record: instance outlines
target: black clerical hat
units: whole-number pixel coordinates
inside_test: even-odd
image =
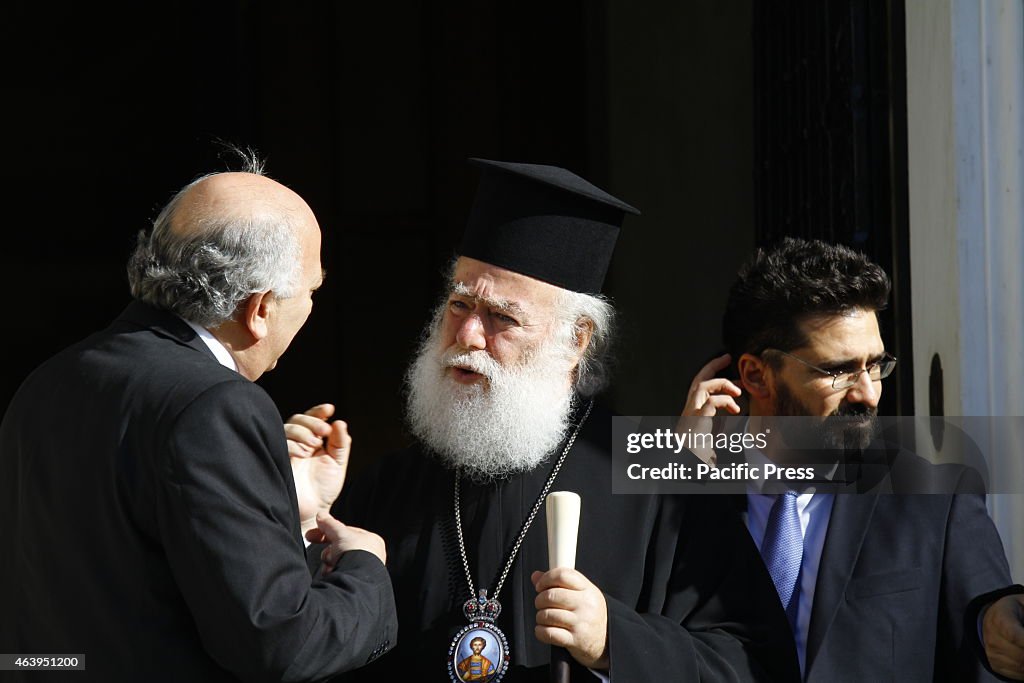
[[[472,158],[469,162],[482,168],[482,174],[459,253],[463,255],[539,279],[569,290],[586,293],[600,293],[625,213],[639,215],[639,211],[567,170],[553,166],[503,162]]]

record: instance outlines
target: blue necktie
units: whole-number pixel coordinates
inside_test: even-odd
[[[795,491],[789,491],[776,497],[769,514],[761,550],[762,557],[774,583],[791,626],[795,633],[799,598],[799,579],[803,549],[803,541]]]

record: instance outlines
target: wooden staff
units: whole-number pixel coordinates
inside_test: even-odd
[[[565,491],[557,491],[549,494],[546,498],[546,511],[549,563],[549,570],[558,567],[575,568],[576,551],[581,500],[578,494]],[[550,670],[550,683],[570,683],[570,665],[571,657],[566,649],[552,646]]]

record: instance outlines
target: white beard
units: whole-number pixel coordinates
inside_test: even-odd
[[[569,376],[573,361],[557,341],[543,342],[516,367],[503,367],[485,351],[457,352],[455,348],[443,349],[437,324],[421,345],[406,377],[408,396],[406,416],[413,435],[431,449],[449,467],[460,470],[475,480],[484,482],[531,470],[546,460],[566,437],[573,405]],[[453,365],[469,368],[488,379],[471,385],[458,383],[445,370]]]

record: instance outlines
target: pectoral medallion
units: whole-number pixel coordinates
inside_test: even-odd
[[[498,683],[506,673],[510,662],[509,646],[506,636],[494,623],[501,611],[501,605],[495,598],[487,599],[487,590],[481,590],[478,598],[468,600],[463,607],[463,613],[470,623],[464,627],[454,636],[449,649],[447,660],[447,667],[450,680],[454,683],[462,683],[468,681],[477,681],[489,683]]]

